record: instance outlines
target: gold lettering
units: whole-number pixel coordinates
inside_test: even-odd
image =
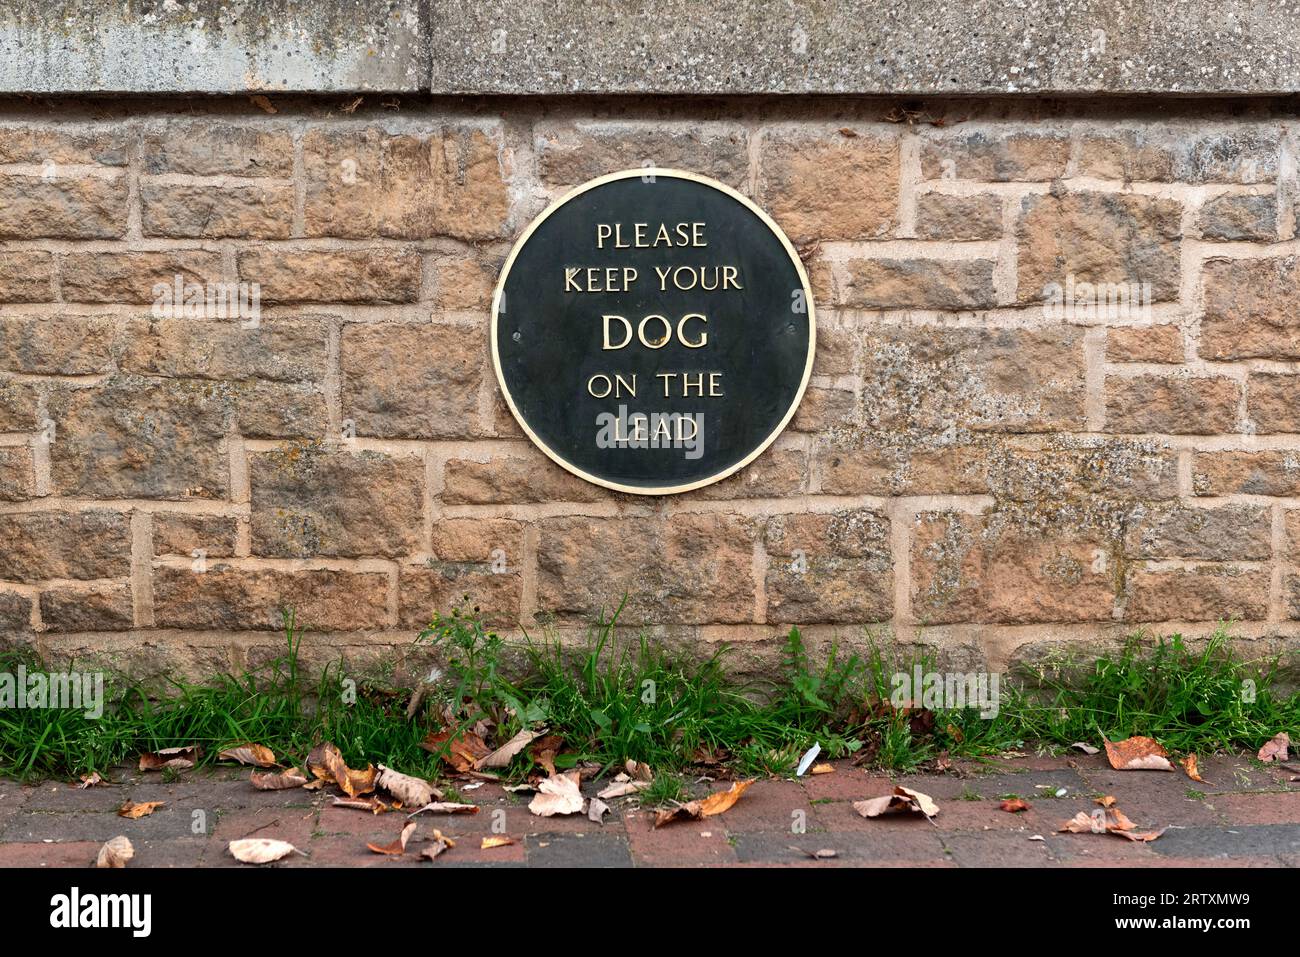
[[[647,222],[631,223],[630,235],[625,236],[622,223],[596,224],[596,244],[599,249],[606,248],[606,242],[612,240],[612,246],[617,249],[638,248],[656,248],[662,245],[666,246],[695,247],[704,248],[708,245],[703,236],[705,222],[687,222],[671,224],[660,222],[656,227]]]
[[[662,315],[652,314],[643,318],[638,327],[638,336],[643,345],[652,349],[658,349],[664,346],[671,340],[673,331],[672,326],[668,319]],[[663,335],[653,340],[647,338],[646,327],[651,320],[656,320],[663,324]]]
[[[734,266],[679,266],[675,267],[655,266],[654,269],[659,282],[660,291],[666,291],[670,281],[677,290],[690,291],[697,288],[704,291],[713,291],[730,288],[743,289],[738,280],[738,269]]]
[[[701,332],[696,340],[690,341],[685,337],[684,328],[687,322],[692,319],[697,319],[707,325],[707,317],[698,313],[692,313],[682,316],[677,325],[677,336],[682,345],[688,348],[701,348],[708,344],[708,332]]]
[[[631,323],[622,315],[602,315],[603,325],[603,350],[615,350],[624,348],[629,344],[632,338],[633,332]],[[624,326],[625,336],[624,340],[616,345],[611,343],[610,332],[610,320],[616,320]]]

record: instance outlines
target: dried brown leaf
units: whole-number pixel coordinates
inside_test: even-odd
[[[134,820],[150,815],[159,807],[164,806],[166,802],[159,801],[138,803],[128,800],[117,811],[118,816]]]
[[[273,767],[277,764],[274,752],[269,748],[259,744],[247,743],[220,751],[218,760],[233,760],[245,765],[251,765],[263,768]]]
[[[458,734],[452,731],[443,731],[429,734],[419,745],[424,749],[433,753],[441,754],[443,760],[459,772],[477,770],[477,762],[488,756],[490,752],[480,735],[473,731],[468,731]]]
[[[1118,836],[1136,842],[1148,843],[1157,839],[1164,834],[1168,827],[1153,831],[1139,832],[1126,830],[1122,831],[1116,831],[1110,832]]]
[[[1197,755],[1193,753],[1184,758],[1181,763],[1188,777],[1192,780],[1199,782],[1203,781],[1198,769],[1198,760]]]
[[[372,765],[363,770],[349,769],[338,750],[332,743],[326,742],[313,749],[307,759],[307,767],[317,779],[324,781],[333,781],[348,797],[355,797],[374,791],[377,772]]]
[[[549,776],[553,776],[557,773],[554,762],[564,745],[563,737],[551,733],[534,741],[528,748],[528,752],[533,761],[545,770]]]
[[[440,830],[434,829],[432,841],[420,851],[420,857],[424,859],[433,860],[447,850],[456,846],[456,840],[443,834]]]
[[[933,817],[939,813],[939,807],[929,795],[901,786],[896,786],[890,795],[854,802],[853,807],[862,817],[873,818],[887,812],[900,811],[909,811],[922,814],[928,819]]]
[[[462,814],[478,814],[480,809],[478,805],[468,803],[446,802],[431,802],[409,814],[407,818],[423,813]]]
[[[607,800],[634,794],[650,787],[650,782],[626,780],[621,782],[617,780],[598,792],[598,797]]]
[[[523,729],[516,734],[502,746],[479,759],[475,765],[476,769],[506,768],[514,757],[524,750],[529,744],[541,736],[542,732]]]
[[[134,852],[131,842],[124,836],[117,836],[104,843],[97,854],[96,868],[117,869],[124,868],[127,862],[133,858]]]
[[[529,804],[529,809],[532,814],[545,817],[578,813],[582,811],[584,802],[580,789],[580,771],[571,770],[562,774],[556,774],[540,782],[538,786],[538,793]]]
[[[1000,810],[1011,813],[1019,813],[1031,809],[1032,805],[1020,798],[1013,798],[1002,800],[999,806]]]
[[[513,845],[516,843],[515,839],[505,836],[491,836],[482,838],[481,847],[484,850]]]
[[[734,805],[755,780],[752,779],[733,783],[728,790],[715,792],[703,799],[678,804],[670,808],[664,808],[657,811],[654,827],[658,828],[670,823],[688,820],[698,820],[723,813]]]
[[[815,860],[833,859],[838,857],[838,851],[831,849],[825,849],[809,850],[795,846],[789,846],[789,849]]]
[[[197,746],[186,746],[165,749],[155,752],[147,752],[140,755],[138,766],[140,771],[159,771],[169,767],[178,771],[193,768],[201,756],[201,748]]]
[[[388,845],[381,846],[370,843],[366,847],[374,853],[393,856],[403,855],[410,838],[418,826],[415,822],[408,822],[394,841]]]
[[[229,842],[228,850],[240,863],[261,864],[277,861],[292,853],[307,856],[289,842],[265,838],[246,838]]]
[[[254,771],[250,773],[250,781],[257,790],[279,790],[304,787],[308,785],[308,778],[300,769],[291,768],[282,772],[274,773],[261,773]]]
[[[442,792],[423,779],[397,772],[381,764],[377,766],[379,772],[376,782],[377,786],[387,791],[405,806],[416,807],[423,806],[443,797]]]
[[[353,809],[368,811],[376,815],[393,810],[401,806],[389,804],[373,794],[364,797],[354,798],[334,798],[332,806]]]
[[[701,816],[706,817],[723,813],[731,808],[754,782],[755,778],[742,781],[735,782],[725,791],[714,792],[701,801]]]
[[[1142,736],[1134,736],[1123,741],[1115,742],[1104,740],[1108,760],[1113,768],[1119,770],[1151,770],[1174,771],[1175,769],[1168,759],[1168,754],[1154,739]]]
[[[1278,761],[1283,762],[1288,760],[1289,755],[1288,750],[1290,743],[1289,735],[1285,732],[1279,732],[1276,736],[1264,745],[1259,751],[1257,756],[1259,761],[1266,762]]]
[[[1140,832],[1136,831],[1136,826],[1122,811],[1115,807],[1108,807],[1092,813],[1080,811],[1058,829],[1062,832],[1102,834],[1109,834],[1137,842],[1150,842],[1160,837],[1166,829],[1162,828],[1156,831]]]

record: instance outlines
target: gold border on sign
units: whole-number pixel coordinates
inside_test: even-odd
[[[595,178],[571,190],[550,205],[532,221],[515,243],[503,267],[493,295],[491,326],[491,350],[493,367],[499,386],[513,416],[530,440],[552,460],[569,472],[591,483],[620,492],[642,495],[666,495],[686,492],[715,483],[739,471],[760,456],[788,425],[804,396],[811,374],[815,354],[816,336],[815,308],[809,279],[797,251],[779,226],[758,206],[748,198],[725,184],[704,176],[671,168],[648,167],[620,171]],[[685,484],[659,487],[630,486],[595,476],[574,465],[550,448],[531,428],[520,413],[504,379],[498,349],[498,318],[500,302],[510,270],[517,256],[537,228],[550,216],[574,198],[601,185],[618,180],[646,176],[673,178],[697,182],[724,193],[755,214],[775,235],[791,259],[805,294],[809,332],[808,349],[803,375],[793,402],[775,429],[745,458],[714,475]]]

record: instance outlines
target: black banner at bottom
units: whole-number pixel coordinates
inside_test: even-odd
[[[195,942],[195,934],[234,934],[239,938],[325,923],[339,930],[373,928],[390,944],[406,939],[425,944],[436,929],[499,928],[525,918],[515,908],[544,908],[555,933],[565,926],[586,936],[608,927],[617,940],[632,927],[663,937],[688,932],[681,917],[718,923],[728,941],[767,936],[775,919],[797,936],[840,924],[870,921],[873,932],[941,933],[954,941],[971,934],[1043,932],[1045,941],[1075,943],[1105,938],[1200,935],[1219,944],[1256,930],[1281,931],[1290,920],[1284,903],[1294,893],[1287,870],[1195,869],[858,869],[838,868],[687,870],[643,869],[542,878],[534,869],[446,867],[431,863],[428,867],[348,869],[266,867],[199,870],[0,869],[0,895],[11,931],[24,935],[150,941],[173,946]]]

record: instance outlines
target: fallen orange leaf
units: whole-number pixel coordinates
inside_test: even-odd
[[[254,770],[250,774],[250,781],[257,790],[278,790],[304,787],[308,785],[308,780],[302,772],[295,767],[278,773],[260,773]]]
[[[923,814],[928,820],[939,813],[939,807],[929,795],[901,786],[896,786],[891,794],[880,797],[854,802],[852,806],[862,817],[873,818],[890,811],[907,810]]]
[[[1011,813],[1017,813],[1030,809],[1032,805],[1020,798],[1007,799],[1002,801],[999,806],[1001,810]]]
[[[96,868],[125,868],[127,862],[133,858],[134,852],[131,842],[124,836],[117,836],[106,842],[101,848],[97,855]]]
[[[348,797],[357,797],[375,790],[377,772],[373,765],[369,766],[363,771],[348,768],[339,751],[332,743],[326,742],[313,749],[307,759],[307,767],[317,779],[324,781],[333,781]]]
[[[713,793],[701,801],[701,817],[707,817],[723,813],[731,808],[755,781],[755,778],[743,781],[735,782],[725,791]]]
[[[218,755],[218,760],[232,760],[242,764],[265,768],[275,766],[277,762],[273,751],[269,748],[259,744],[247,743],[222,750]]]
[[[1090,814],[1082,810],[1058,829],[1063,832],[1080,833],[1109,834],[1125,838],[1131,841],[1147,843],[1160,837],[1166,829],[1146,832],[1137,832],[1135,824],[1117,808],[1110,807]]]
[[[672,822],[686,820],[696,820],[723,813],[732,807],[753,783],[755,779],[733,783],[728,790],[715,792],[706,798],[678,804],[674,807],[657,810],[654,827],[658,828]]]
[[[1173,771],[1175,767],[1169,762],[1167,752],[1152,738],[1141,736],[1134,736],[1123,741],[1115,742],[1104,740],[1104,744],[1110,764],[1115,770],[1152,770]]]
[[[420,857],[429,860],[434,860],[447,849],[456,847],[456,840],[442,834],[441,830],[433,829],[433,841],[421,851]]]
[[[1188,777],[1193,780],[1199,782],[1203,780],[1199,773],[1197,755],[1193,753],[1184,758],[1181,763]]]
[[[376,795],[371,795],[360,798],[335,798],[332,806],[369,811],[376,815],[393,810],[402,805],[391,805],[385,802]]]
[[[1260,749],[1257,755],[1258,760],[1264,762],[1281,761],[1288,761],[1288,749],[1290,742],[1289,735],[1285,732],[1280,732]]]
[[[117,811],[118,816],[134,820],[151,814],[166,803],[161,801],[136,803],[128,800]]]
[[[140,771],[154,771],[170,768],[177,770],[185,770],[194,767],[201,756],[201,749],[197,745],[164,749],[157,752],[140,754],[138,766]]]
[[[421,748],[436,754],[441,754],[444,761],[460,772],[475,770],[479,761],[487,757],[491,752],[479,735],[471,730],[457,735],[450,730],[429,734],[421,743]]]
[[[397,839],[388,845],[380,846],[369,842],[366,847],[375,853],[393,856],[399,856],[404,854],[408,841],[418,826],[415,822],[409,822],[404,826]]]

